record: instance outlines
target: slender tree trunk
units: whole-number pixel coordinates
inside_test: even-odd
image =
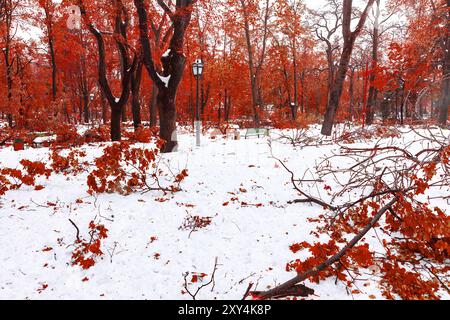
[[[52,100],[54,101],[56,100],[57,90],[57,69],[55,53],[54,44],[53,26],[52,15],[49,10],[52,10],[46,6],[45,10],[46,18],[46,22],[48,37],[48,43],[50,55],[52,71]]]
[[[350,73],[350,77],[349,96],[349,120],[351,121],[353,120],[354,106],[354,91],[355,73],[355,69],[356,68],[352,67]]]
[[[306,113],[305,98],[305,71],[302,71],[301,80],[300,78],[301,84],[301,110],[302,114]]]
[[[90,118],[89,101],[89,96],[87,91],[83,92],[83,109],[84,123],[88,123],[90,122]]]
[[[446,0],[447,6],[447,35],[446,42],[444,48],[444,59],[443,76],[444,76],[442,84],[441,94],[441,98],[439,112],[439,121],[440,125],[444,126],[447,124],[449,112],[450,102],[450,0]]]
[[[292,39],[292,44],[293,58],[292,56],[293,62],[293,71],[294,75],[293,79],[294,83],[294,89],[293,96],[294,100],[293,111],[293,118],[294,122],[297,118],[298,108],[299,103],[298,102],[298,78],[297,57],[297,51],[295,41],[295,39]]]
[[[224,96],[224,118],[225,122],[228,122],[229,120],[231,104],[231,96],[229,96],[228,91],[229,90],[225,89]]]
[[[150,103],[150,127],[155,127],[157,124],[157,111],[158,113],[157,104],[158,88],[156,84],[153,83],[152,87],[152,91]]]
[[[379,35],[379,20],[381,12],[380,9],[380,0],[377,0],[377,8],[375,16],[373,35],[372,56],[372,71],[369,78],[370,84],[368,99],[366,117],[366,124],[369,125],[373,124],[374,120],[374,111],[376,104],[378,90],[375,88],[374,83],[376,79],[376,71],[378,64]]]
[[[391,102],[391,95],[386,95],[385,93],[383,100],[381,104],[382,118],[384,124],[389,117]]]
[[[142,74],[143,64],[142,62],[139,62],[137,67],[136,70],[132,76],[131,82],[132,98],[132,112],[134,128],[136,129],[140,127],[141,125],[141,117],[140,94],[140,90]]]
[[[5,40],[5,46],[3,50],[2,50],[4,55],[6,72],[7,97],[7,113],[6,117],[7,119],[8,125],[11,129],[13,126],[13,116],[11,110],[12,99],[13,79],[13,73],[12,66],[13,64],[10,58],[11,44],[12,39],[11,34],[11,30],[13,15],[13,9],[10,1],[5,8],[5,33],[6,31]]]
[[[86,45],[84,39],[83,34],[83,30],[80,30],[80,41],[82,45],[81,55],[80,60],[80,86],[82,97],[81,102],[82,116],[80,112],[80,122],[89,123],[90,119],[89,100],[89,91],[88,87],[87,74],[86,59],[84,50]]]
[[[404,109],[405,107],[405,81],[402,80],[401,96],[400,113],[400,121],[401,125],[404,125],[405,115]]]
[[[248,56],[248,60],[250,79],[251,86],[252,100],[253,118],[255,127],[259,127],[260,125],[259,111],[263,104],[261,99],[259,81],[260,74],[262,66],[264,60],[267,37],[268,30],[269,8],[269,0],[266,0],[265,10],[264,27],[264,34],[262,46],[263,46],[261,57],[257,66],[256,63],[253,50],[251,35],[248,7],[244,0],[240,0],[241,8],[243,12],[244,24],[244,29],[247,48]]]

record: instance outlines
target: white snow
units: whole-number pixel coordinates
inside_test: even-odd
[[[289,250],[289,245],[303,241],[318,241],[309,233],[316,227],[306,219],[323,214],[323,209],[307,204],[287,205],[288,201],[298,198],[291,185],[289,174],[271,157],[267,139],[230,140],[202,138],[202,148],[195,147],[195,135],[183,133],[179,135],[179,153],[164,156],[164,161],[175,171],[188,168],[189,176],[182,185],[183,191],[167,198],[167,202],[156,202],[156,198],[164,196],[160,193],[134,194],[125,197],[114,194],[91,196],[87,194],[86,173],[75,176],[54,175],[48,180],[38,180],[47,187],[41,191],[35,191],[30,188],[10,192],[0,199],[0,260],[2,267],[0,274],[0,299],[190,299],[190,295],[182,294],[184,282],[183,273],[194,272],[211,274],[216,256],[219,264],[216,274],[214,291],[209,287],[199,292],[198,299],[241,299],[251,281],[257,285],[257,289],[262,290],[291,278],[294,274],[285,272],[286,263],[300,257]],[[79,226],[82,235],[87,236],[89,221],[94,220],[105,225],[109,230],[109,236],[102,245],[105,256],[87,271],[70,264],[76,231],[70,223],[69,217]],[[333,145],[298,150],[289,145],[273,141],[273,154],[285,161],[292,170],[299,173],[313,167],[318,159],[336,149]],[[334,283],[334,278],[317,284],[306,283],[316,290],[315,299],[367,299],[370,294],[382,298],[375,279],[364,281],[368,286],[361,286],[362,294],[348,295],[343,285]],[[9,148],[2,148],[0,152],[0,166],[16,167],[20,159],[48,161],[48,148],[32,149],[16,152]],[[179,229],[188,214],[212,218],[212,225],[192,233]],[[82,146],[87,155],[89,161],[103,153],[100,145]],[[377,243],[374,233],[367,236],[369,243]],[[251,205],[262,204],[262,207],[242,206],[241,201]],[[448,204],[440,201],[441,208],[448,210]],[[55,203],[57,207],[47,206],[47,202]],[[44,285],[49,285],[45,290],[37,291]],[[151,237],[157,237],[157,241],[151,242]],[[230,201],[235,196],[239,201]]]
[[[169,75],[165,77],[157,73],[158,76],[165,85],[167,89],[168,88],[169,82],[171,78],[171,75]]]
[[[51,142],[56,141],[56,135],[52,135],[50,136],[46,136],[38,137],[33,140],[34,143],[39,144],[46,142]]]

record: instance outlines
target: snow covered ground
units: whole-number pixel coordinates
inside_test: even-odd
[[[165,196],[157,192],[124,196],[109,194],[94,197],[87,194],[86,179],[88,172],[75,176],[52,175],[49,180],[38,180],[46,188],[38,192],[30,188],[9,192],[0,199],[0,299],[192,299],[184,290],[184,273],[202,273],[211,274],[217,256],[218,261],[214,289],[210,286],[200,291],[196,299],[241,299],[251,281],[258,285],[258,291],[290,279],[293,275],[285,271],[286,263],[299,257],[288,249],[292,243],[304,241],[318,241],[309,233],[316,227],[306,219],[322,214],[323,210],[315,205],[286,203],[298,197],[290,182],[290,175],[272,158],[267,138],[234,141],[220,138],[214,141],[204,136],[202,148],[195,147],[195,136],[181,133],[179,153],[164,156],[165,161],[176,171],[188,168],[189,176],[182,184],[183,191],[166,197],[170,201],[162,202],[154,200]],[[69,217],[79,227],[82,235],[87,235],[90,220],[104,224],[109,231],[109,236],[101,246],[106,255],[87,271],[70,264],[76,231],[69,221]],[[328,145],[297,150],[290,145],[273,141],[273,154],[285,162],[293,171],[301,173],[314,166],[318,159],[329,153],[338,146]],[[349,295],[342,284],[335,284],[334,279],[310,285],[317,292],[313,299],[367,299],[372,295],[382,300],[376,281],[370,278],[361,283],[362,294]],[[2,148],[0,152],[0,166],[16,167],[20,159],[48,161],[49,150],[45,148],[15,152],[10,148]],[[213,218],[210,226],[191,233],[179,228],[189,215]],[[100,145],[85,146],[88,160],[103,154]],[[448,204],[440,202],[441,208],[448,211]],[[200,283],[189,284],[193,292]]]

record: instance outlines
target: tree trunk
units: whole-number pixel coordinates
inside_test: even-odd
[[[346,75],[349,67],[349,63],[353,49],[353,43],[348,43],[344,48],[342,53],[341,60],[336,78],[331,92],[329,101],[329,105],[326,112],[322,129],[322,134],[327,136],[331,136],[332,130],[334,123],[336,113],[339,106],[340,101],[342,94],[343,87]]]
[[[294,80],[293,78],[294,84],[294,90],[293,95],[294,100],[293,111],[293,118],[294,122],[297,118],[298,108],[299,103],[298,102],[298,78],[297,57],[297,51],[295,41],[295,39],[292,40],[293,62],[293,66]]]
[[[159,90],[157,97],[157,103],[159,112],[160,124],[160,137],[166,142],[163,148],[162,152],[166,153],[171,152],[176,152],[178,144],[176,133],[176,109],[175,102],[174,98],[170,96],[169,90]]]
[[[156,84],[153,83],[152,87],[152,91],[150,103],[150,127],[155,127],[157,124],[157,111],[158,113],[157,104],[158,88]]]
[[[355,41],[365,24],[369,10],[372,6],[375,0],[369,0],[364,11],[362,13],[355,31],[351,32],[352,12],[352,0],[343,0],[343,22],[342,24],[344,43],[338,70],[333,86],[330,97],[330,102],[327,108],[322,129],[322,135],[331,136],[332,131],[335,119],[335,116],[339,106],[343,90],[343,87],[353,50]]]
[[[139,21],[140,40],[143,52],[144,64],[152,80],[158,88],[157,103],[160,116],[160,137],[166,141],[162,151],[164,153],[176,151],[178,144],[176,140],[176,97],[179,86],[183,76],[186,60],[185,56],[183,55],[184,43],[186,32],[191,20],[192,6],[195,1],[189,0],[184,0],[176,1],[174,12],[162,2],[157,2],[162,6],[166,13],[171,19],[173,31],[170,42],[169,49],[165,55],[161,56],[161,61],[163,69],[160,75],[155,68],[149,37],[149,22],[147,9],[143,0],[133,0],[137,10]],[[170,78],[163,82],[162,77]]]
[[[111,111],[111,140],[114,141],[120,141],[121,139],[121,126],[122,108],[112,108]]]
[[[305,71],[302,71],[302,74],[300,79],[301,83],[301,110],[302,114],[306,113],[305,98]]]
[[[91,32],[97,40],[98,50],[98,69],[99,85],[111,109],[111,141],[121,141],[121,118],[129,98],[130,90],[130,84],[132,75],[135,71],[137,60],[136,54],[131,64],[128,56],[127,35],[128,17],[127,12],[120,1],[116,2],[117,7],[115,21],[115,28],[114,32],[117,37],[116,43],[122,64],[121,81],[121,94],[118,99],[113,94],[107,78],[106,51],[105,41],[102,34],[88,18],[83,1],[79,0],[78,4],[81,10],[82,15]],[[119,34],[121,39],[119,41]]]
[[[387,120],[388,120],[390,112],[391,102],[391,98],[392,100],[391,94],[385,94],[382,102],[381,105],[382,119],[384,124]]]
[[[252,43],[248,7],[244,0],[240,0],[241,8],[243,12],[245,36],[248,56],[248,61],[250,78],[252,98],[252,103],[254,126],[258,128],[260,125],[259,112],[262,105],[262,101],[260,91],[259,83],[259,79],[263,62],[264,61],[268,30],[269,10],[269,0],[266,0],[265,10],[264,27],[264,36],[262,42],[262,51],[260,59],[257,66],[255,61]]]
[[[83,100],[82,98],[83,104],[83,111],[84,123],[86,123],[86,124],[90,122],[90,118],[89,101],[89,96],[86,91],[85,93],[84,91],[83,96]]]
[[[349,120],[351,121],[353,120],[354,106],[354,92],[355,74],[355,68],[353,67],[351,68],[350,77],[349,96]]]
[[[444,126],[447,124],[449,112],[450,100],[450,0],[447,0],[447,35],[446,42],[444,48],[444,56],[443,79],[441,91],[441,98],[439,112],[439,121],[440,125]]]
[[[124,123],[128,122],[127,121],[127,104],[125,104],[122,109],[121,120]]]
[[[132,112],[134,128],[136,129],[140,127],[141,125],[141,117],[140,94],[140,90],[142,74],[142,70],[143,66],[142,62],[139,62],[137,67],[136,70],[132,76],[131,82],[132,98]]]
[[[374,114],[378,92],[374,85],[376,78],[376,71],[378,64],[378,59],[379,37],[379,20],[381,12],[380,11],[380,0],[377,0],[377,8],[375,16],[373,35],[372,58],[372,71],[369,78],[370,84],[366,116],[366,125],[372,125],[374,121]]]
[[[101,97],[100,97],[102,112],[102,121],[105,126],[108,122],[108,118],[107,105],[105,99],[105,98],[102,92],[101,93]]]

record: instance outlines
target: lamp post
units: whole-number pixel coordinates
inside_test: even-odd
[[[193,64],[193,73],[196,79],[197,91],[196,96],[196,119],[195,123],[196,133],[196,143],[197,147],[200,147],[201,127],[200,111],[199,104],[199,81],[203,73],[204,65],[201,59],[197,59]]]

